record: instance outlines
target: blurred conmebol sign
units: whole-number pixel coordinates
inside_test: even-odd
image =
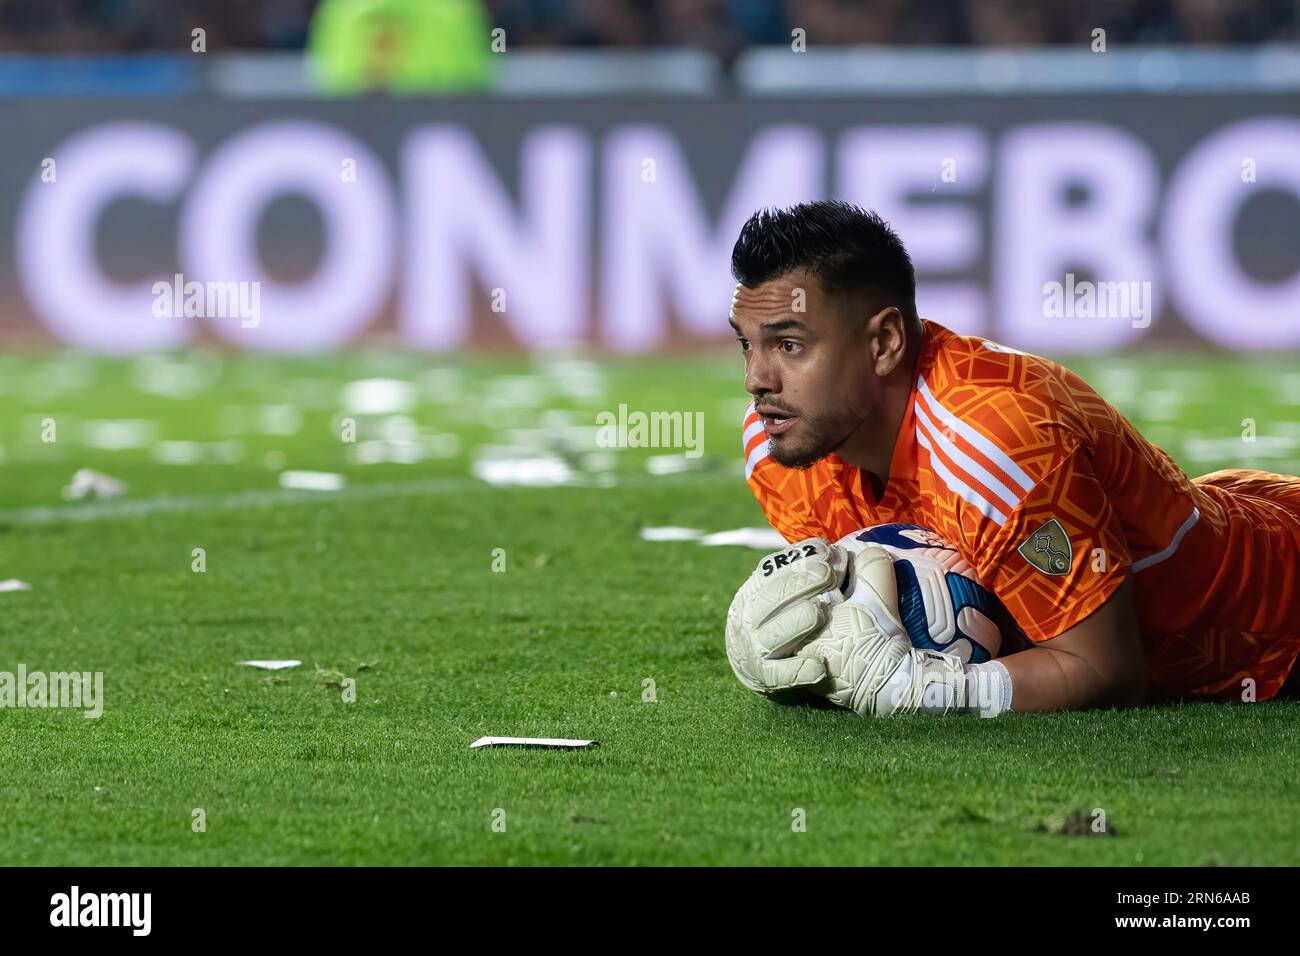
[[[742,222],[756,208],[833,195],[877,209],[900,231],[917,265],[921,313],[951,326],[1029,349],[1064,353],[1120,348],[1152,335],[1258,349],[1300,346],[1300,122],[1262,97],[1218,96],[1115,101],[1048,97],[963,102],[916,97],[873,104],[870,124],[852,103],[673,102],[671,109],[614,100],[546,103],[440,104],[433,123],[428,104],[388,104],[374,117],[339,104],[313,104],[312,112],[338,121],[286,119],[294,104],[259,105],[258,119],[215,102],[207,112],[143,102],[119,122],[74,102],[26,112],[9,144],[25,156],[5,166],[13,180],[0,214],[15,220],[0,240],[0,291],[13,328],[39,325],[64,341],[105,352],[137,353],[215,336],[251,349],[294,352],[340,348],[373,331],[394,331],[413,347],[436,350],[505,343],[528,348],[579,343],[635,352],[725,338],[731,246]],[[266,229],[268,209],[288,196],[311,204],[318,214],[290,228]],[[291,277],[273,273],[266,260],[302,248],[321,250],[312,268]],[[254,323],[233,314],[233,302],[254,286],[260,314]],[[1063,122],[1084,104],[1093,120]]]

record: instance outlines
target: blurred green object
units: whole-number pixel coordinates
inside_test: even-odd
[[[317,82],[326,92],[344,95],[383,90],[401,94],[479,90],[490,86],[489,19],[478,0],[325,0],[318,7],[310,28],[307,48]]]

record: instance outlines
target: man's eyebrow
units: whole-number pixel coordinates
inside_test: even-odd
[[[810,328],[800,321],[792,318],[787,318],[759,325],[759,330],[762,334],[769,335],[792,331],[812,332]],[[744,335],[734,319],[728,319],[729,323],[737,335]]]
[[[811,331],[808,326],[799,320],[791,318],[787,318],[769,323],[762,324],[759,330],[765,334],[776,334],[791,331],[802,331],[807,332]]]

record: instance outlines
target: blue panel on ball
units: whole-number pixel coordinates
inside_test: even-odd
[[[947,571],[944,576],[952,608],[958,622],[953,640],[941,645],[932,638],[929,631],[929,617],[915,567],[907,557],[897,556],[893,562],[898,593],[898,608],[903,625],[912,645],[918,649],[947,652],[955,641],[965,638],[971,646],[970,663],[982,663],[991,659],[988,650],[970,635],[961,631],[959,617],[963,609],[971,607],[986,617],[999,629],[1003,653],[1029,645],[1024,633],[995,594],[975,580],[955,571]],[[890,523],[865,529],[854,535],[855,541],[882,545],[899,551],[940,549],[954,553],[958,550],[940,538],[932,529],[908,523]]]
[[[898,605],[901,619],[913,647],[945,653],[951,644],[938,644],[930,635],[924,598],[914,567],[910,561],[903,559],[894,562],[895,577],[898,590]],[[945,577],[955,614],[959,614],[963,608],[972,607],[984,613],[996,622],[996,608],[999,604],[994,596],[975,581],[950,571]],[[966,638],[971,646],[970,663],[982,663],[991,659],[987,649],[971,637],[958,630],[953,639]]]
[[[913,565],[904,559],[893,562],[898,593],[900,618],[913,646],[920,649],[943,650],[929,636],[928,619],[923,596]]]
[[[986,616],[993,617],[994,606],[998,603],[996,598],[980,584],[972,579],[949,570],[945,576],[949,592],[955,609],[959,611],[965,607],[973,607],[983,612]]]
[[[930,529],[920,526],[903,523],[880,524],[856,534],[856,540],[888,546],[900,550],[942,547],[948,550],[954,550],[946,545],[934,543],[924,543],[903,535],[904,531],[920,532],[937,540],[937,535]]]

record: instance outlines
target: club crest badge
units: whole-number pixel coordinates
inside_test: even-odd
[[[1032,566],[1046,574],[1056,576],[1063,576],[1069,573],[1073,558],[1072,546],[1067,534],[1058,520],[1053,518],[1034,531],[1019,548],[1019,552]]]

